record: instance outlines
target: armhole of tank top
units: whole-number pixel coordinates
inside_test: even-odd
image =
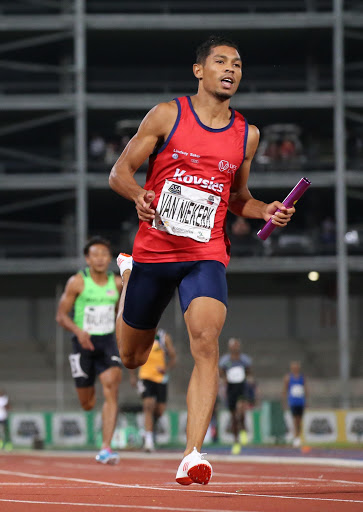
[[[245,127],[245,131],[243,145],[243,156],[242,165],[246,157],[247,140],[248,138],[248,123],[246,118],[244,116]]]
[[[155,156],[161,153],[167,146],[175,132],[178,126],[180,120],[181,114],[181,107],[180,102],[178,98],[173,98],[176,103],[178,108],[178,112],[176,120],[172,129],[166,140],[159,150],[152,154]]]

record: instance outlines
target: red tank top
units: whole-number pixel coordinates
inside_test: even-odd
[[[133,245],[133,259],[138,262],[169,262],[207,260],[216,260],[227,266],[230,258],[230,245],[225,229],[226,216],[231,187],[235,173],[244,160],[248,133],[248,124],[241,114],[232,109],[230,122],[226,127],[219,129],[210,128],[202,123],[194,110],[189,96],[175,99],[178,107],[177,119],[171,132],[162,147],[150,157],[145,189],[154,191],[156,196],[152,205],[156,212],[156,217],[153,223],[141,222]]]

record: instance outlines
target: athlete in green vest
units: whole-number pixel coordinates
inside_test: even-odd
[[[97,462],[111,464],[119,463],[119,455],[111,450],[110,446],[116,423],[118,408],[118,390],[122,375],[120,357],[114,333],[115,329],[115,313],[122,290],[122,276],[116,276],[108,270],[112,257],[110,243],[101,237],[94,237],[88,241],[84,249],[87,268],[70,277],[67,283],[59,303],[56,319],[61,326],[73,333],[72,341],[73,352],[69,357],[72,375],[74,379],[80,403],[84,410],[92,410],[96,402],[95,389],[95,380],[98,375],[103,388],[104,402],[102,410],[102,431],[103,439],[102,448],[96,457]],[[72,308],[75,311],[71,319]]]

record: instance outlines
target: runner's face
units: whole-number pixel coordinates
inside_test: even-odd
[[[101,244],[95,244],[90,247],[88,255],[86,257],[86,261],[91,270],[93,270],[98,273],[106,272],[111,261],[111,255],[108,248]]]
[[[226,46],[219,46],[211,49],[211,52],[207,58],[205,63],[201,70],[202,74],[202,81],[204,89],[221,99],[229,99],[234,95],[238,88],[242,75],[242,62],[239,54],[236,49]]]

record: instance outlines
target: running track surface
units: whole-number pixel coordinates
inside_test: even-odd
[[[289,458],[285,457],[254,457],[210,455],[209,459],[213,466],[214,476],[207,487],[195,484],[184,487],[175,483],[175,474],[182,454],[163,453],[159,454],[123,453],[121,463],[116,466],[103,466],[94,462],[94,454],[42,452],[27,452],[23,453],[4,453],[0,455],[0,512],[104,512],[108,510],[138,512],[150,511],[169,512],[222,512],[363,512],[363,462],[355,460]]]

